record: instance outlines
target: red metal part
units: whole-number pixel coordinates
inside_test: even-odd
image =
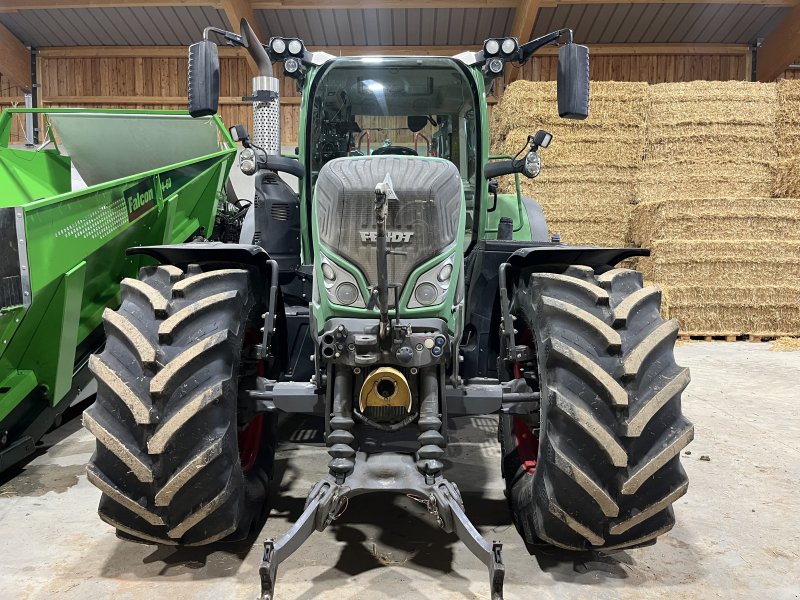
[[[249,472],[255,465],[258,455],[260,447],[263,428],[263,421],[264,415],[257,415],[238,435],[238,442],[240,462],[242,468],[245,473]]]
[[[533,432],[528,424],[518,417],[514,417],[513,421],[518,455],[523,466],[527,473],[533,474],[536,468],[537,463],[539,442],[538,435]]]
[[[240,464],[244,472],[247,473],[254,467],[257,460],[260,448],[263,429],[264,415],[257,415],[243,430],[238,433],[238,443]],[[260,332],[256,329],[248,329],[245,333],[245,345],[257,343],[260,337]],[[259,376],[264,376],[266,368],[264,361],[258,361],[256,365],[256,371]]]
[[[525,471],[532,475],[536,468],[538,457],[539,442],[538,435],[532,431],[529,425],[523,420],[514,416],[513,423],[518,455]],[[513,368],[514,377],[518,379],[523,377],[521,366],[518,362],[515,362]]]

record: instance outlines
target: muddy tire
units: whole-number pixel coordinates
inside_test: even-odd
[[[535,274],[515,291],[512,305],[520,330],[528,329],[535,344],[538,378],[534,383],[541,391],[540,423],[529,430],[538,440],[534,466],[523,466],[524,442],[519,436],[519,424],[510,417],[501,418],[501,436],[507,492],[518,529],[528,543],[545,543],[572,550],[624,548],[651,543],[675,524],[672,504],[686,492],[689,482],[680,462],[680,452],[693,438],[693,425],[681,414],[681,393],[689,382],[688,369],[676,365],[673,351],[678,329],[677,321],[664,321],[660,315],[661,292],[655,287],[643,287],[640,272],[617,268],[598,275],[586,267],[572,267],[564,274]]]
[[[172,265],[141,268],[139,279],[124,279],[121,284],[121,305],[118,311],[106,310],[103,318],[107,341],[102,353],[91,357],[89,365],[98,382],[97,400],[84,414],[84,425],[97,439],[96,451],[87,467],[88,480],[102,491],[99,509],[100,518],[117,529],[119,535],[145,543],[200,545],[231,537],[244,537],[263,507],[274,448],[267,426],[258,463],[247,473],[241,468],[238,444],[237,409],[239,362],[247,320],[255,302],[247,270],[225,269],[204,272],[191,265],[186,273]]]

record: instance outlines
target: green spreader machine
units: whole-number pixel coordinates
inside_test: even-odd
[[[651,543],[674,525],[672,504],[689,485],[678,456],[694,432],[681,413],[680,398],[690,376],[673,358],[678,323],[660,318],[660,290],[643,286],[641,274],[616,265],[648,250],[567,246],[550,240],[542,211],[532,198],[498,192],[497,177],[536,177],[552,135],[534,131],[515,157],[490,157],[486,90],[510,62],[525,63],[538,48],[559,41],[558,110],[564,118],[585,119],[589,104],[589,52],[564,29],[520,45],[515,38],[488,38],[480,50],[451,57],[338,57],[308,50],[300,39],[275,37],[262,44],[243,20],[239,34],[210,28],[189,53],[189,102],[191,115],[205,120],[218,109],[219,60],[212,35],[248,50],[261,72],[253,81],[254,132],[232,126],[232,138],[243,145],[238,168],[254,178],[255,198],[234,241],[132,247],[128,254],[158,261],[122,283],[120,309],[105,312],[106,347],[89,361],[99,384],[96,403],[85,413],[85,423],[98,439],[87,477],[103,492],[99,515],[122,536],[145,543],[195,545],[245,537],[258,519],[272,474],[277,411],[314,414],[324,418],[328,473],[313,486],[301,517],[280,540],[267,540],[261,568],[261,598],[273,598],[278,565],[343,512],[350,497],[373,492],[398,492],[420,500],[443,530],[454,532],[487,567],[492,598],[501,598],[504,572],[501,545],[485,540],[468,519],[458,487],[446,477],[444,465],[450,416],[496,414],[508,500],[519,532],[527,542],[577,550],[627,548]],[[273,63],[295,80],[302,93],[298,156],[280,155],[279,87]],[[296,191],[284,178],[297,178]]]
[[[33,453],[40,438],[52,426],[58,424],[66,407],[94,392],[91,374],[85,367],[91,353],[103,347],[102,314],[107,307],[118,307],[120,279],[137,273],[144,257],[126,257],[125,248],[139,245],[184,242],[197,235],[211,235],[216,221],[221,192],[235,157],[235,146],[217,117],[194,118],[176,112],[66,109],[15,110],[5,110],[0,118],[0,472]],[[32,112],[42,121],[48,142],[39,148],[10,145],[12,122]]]

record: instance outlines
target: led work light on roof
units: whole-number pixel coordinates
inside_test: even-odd
[[[272,51],[278,54],[283,54],[286,50],[286,45],[285,41],[281,38],[275,38],[272,42],[271,47]]]
[[[498,53],[500,49],[500,45],[497,39],[490,39],[485,42],[484,47],[484,51],[486,55],[494,55]]]
[[[301,41],[296,39],[292,39],[294,40],[289,41],[288,46],[289,53],[293,55],[300,55],[303,49],[303,45]]]
[[[511,55],[515,53],[518,49],[518,45],[517,41],[513,38],[506,38],[502,41],[501,48],[502,52],[506,55]]]

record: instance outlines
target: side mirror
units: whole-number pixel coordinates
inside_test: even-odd
[[[211,115],[217,113],[219,101],[219,61],[217,45],[208,39],[191,45],[189,49],[188,72],[188,93],[189,113],[193,118]]]
[[[558,112],[560,117],[565,118],[582,120],[588,117],[589,105],[589,52],[587,47],[570,42],[562,46],[559,51],[557,77]]]

